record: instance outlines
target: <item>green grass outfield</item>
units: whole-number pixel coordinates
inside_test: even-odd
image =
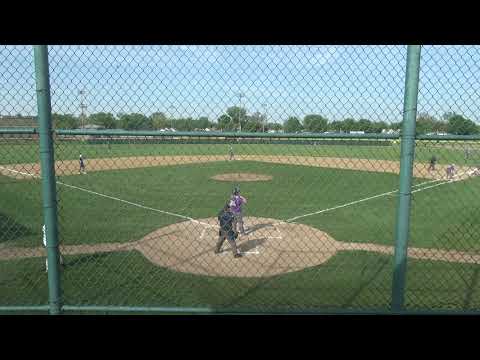
[[[211,306],[298,307],[387,307],[389,302],[392,266],[391,257],[365,252],[341,252],[325,264],[301,271],[265,279],[227,279],[179,273],[152,265],[137,252],[128,253],[67,256],[68,266],[63,276],[68,305],[82,304],[101,305]],[[213,181],[210,177],[220,173],[245,171],[273,175],[273,181],[241,183],[242,192],[249,200],[245,215],[284,219],[336,206],[396,189],[399,177],[394,174],[250,162],[216,162],[200,165],[184,165],[96,172],[86,175],[62,176],[62,182],[120,198],[147,206],[196,218],[214,217],[232,190],[232,183]],[[155,229],[181,220],[172,216],[150,211],[58,185],[61,241],[65,244],[136,241]],[[480,178],[469,179],[414,193],[410,246],[476,251],[480,249],[477,239],[480,228],[476,197],[480,188]],[[386,196],[298,220],[327,232],[339,241],[376,243],[393,246],[396,205],[397,196]],[[411,260],[409,266],[407,302],[428,307],[453,305],[457,308],[470,304],[478,304],[479,298],[476,285],[471,285],[469,280],[478,269],[478,265],[453,264],[442,262]],[[41,209],[39,181],[20,181],[0,176],[0,197],[5,205],[0,213],[2,235],[0,241],[17,246],[41,246]],[[0,305],[45,303],[47,294],[43,259],[0,261]]]
[[[228,144],[143,144],[135,143],[132,139],[132,143],[105,145],[107,144],[89,144],[85,142],[57,142],[55,148],[55,160],[69,160],[78,159],[80,152],[87,158],[105,158],[143,156],[153,156],[228,155]],[[233,144],[236,155],[270,155],[303,156],[325,157],[356,158],[399,161],[400,155],[400,145],[382,146],[336,145],[299,145],[277,144],[238,144]],[[434,153],[441,164],[454,163],[461,165],[480,165],[480,154],[476,154],[470,159],[466,160],[462,142],[449,143],[445,142],[440,143],[423,141],[418,143],[416,150],[416,161],[427,163]],[[0,142],[0,164],[31,163],[39,162],[38,144],[20,141],[14,144],[4,144]]]

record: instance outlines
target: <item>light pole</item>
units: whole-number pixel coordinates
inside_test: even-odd
[[[171,122],[171,129],[173,129],[173,117],[174,113],[176,110],[175,106],[171,105],[173,106],[169,106],[169,109],[171,114],[170,118]],[[172,110],[173,108],[173,112]]]
[[[80,109],[81,113],[80,116],[81,128],[85,128],[85,124],[86,112],[87,106],[85,102],[85,90],[81,90],[79,91],[80,97]]]
[[[238,113],[239,125],[239,129],[240,133],[242,131],[241,124],[241,117],[242,101],[242,97],[244,97],[244,94],[240,92],[238,95],[239,97],[239,108]]]
[[[262,124],[262,132],[265,132],[265,123],[267,119],[267,104],[262,104],[262,106],[264,110],[264,114]]]

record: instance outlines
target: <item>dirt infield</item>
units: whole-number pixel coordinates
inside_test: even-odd
[[[272,179],[273,177],[269,175],[250,173],[228,173],[224,174],[219,174],[212,177],[211,178],[215,180],[222,181],[231,181],[241,182],[264,181],[268,181]]]
[[[136,250],[155,265],[166,267],[176,271],[212,276],[243,277],[262,277],[297,271],[325,263],[339,251],[366,251],[393,255],[393,247],[366,243],[350,243],[337,241],[328,234],[315,228],[303,224],[287,223],[268,218],[246,217],[247,234],[237,239],[237,247],[245,255],[241,258],[234,258],[228,242],[224,243],[221,254],[214,254],[214,248],[218,235],[217,222],[215,218],[202,219],[177,223],[160,228],[141,239],[130,243],[117,243],[86,245],[62,246],[61,250],[63,255],[86,254]],[[480,255],[457,251],[415,248],[409,248],[408,256],[415,259],[480,264]],[[0,248],[0,260],[8,260],[33,257],[45,257],[45,248],[17,248]]]
[[[321,157],[287,156],[241,155],[236,156],[236,160],[251,161],[330,168],[399,174],[400,163],[396,161],[353,158]],[[215,155],[179,156],[151,156],[85,159],[86,171],[91,172],[109,170],[143,168],[150,167],[228,161],[225,156]],[[20,179],[30,179],[34,176],[40,176],[40,164],[36,163],[20,164],[0,165],[0,174]],[[422,163],[415,163],[413,173],[415,177],[432,179],[445,177],[447,165],[437,165],[437,170],[431,173],[427,171],[428,164]],[[63,160],[55,162],[55,170],[57,176],[79,174],[79,160]],[[458,167],[457,172],[465,172],[473,168],[467,167]]]

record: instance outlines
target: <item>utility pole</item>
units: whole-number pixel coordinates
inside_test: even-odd
[[[173,130],[173,120],[174,114],[176,110],[175,106],[172,105],[170,106],[169,107],[171,115],[170,117],[171,123],[171,127]]]
[[[85,92],[84,90],[80,90],[80,106],[81,116],[80,114],[81,127],[83,128],[85,127],[85,123],[86,113],[87,106],[85,102]]]
[[[264,110],[264,114],[262,124],[262,132],[265,132],[265,123],[267,120],[267,104],[262,104],[262,106]]]
[[[242,99],[244,96],[244,94],[240,92],[238,95],[239,97],[239,109],[238,113],[239,123],[239,129],[240,133],[242,131],[241,124],[241,115],[242,103]]]

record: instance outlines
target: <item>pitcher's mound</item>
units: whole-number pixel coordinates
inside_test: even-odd
[[[213,176],[212,179],[222,181],[233,181],[237,182],[258,181],[268,181],[272,179],[272,176],[268,175],[251,173],[227,173],[225,174],[221,174]]]
[[[323,263],[335,254],[337,250],[341,250],[342,246],[326,233],[312,227],[302,224],[282,223],[277,220],[268,218],[244,217],[246,235],[240,235],[236,242],[239,250],[244,256],[240,258],[234,258],[230,245],[227,240],[223,244],[221,254],[215,254],[214,250],[218,237],[217,218],[209,218],[183,222],[170,225],[151,233],[136,243],[135,248],[142,252],[144,256],[152,262],[161,266],[170,268],[176,271],[214,276],[241,277],[261,277],[296,271]]]

